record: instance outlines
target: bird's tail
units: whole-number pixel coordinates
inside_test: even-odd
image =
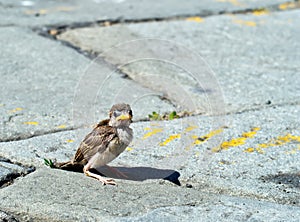
[[[53,161],[49,159],[44,159],[45,163],[45,165],[49,166],[50,168],[54,168],[63,170],[79,172],[83,172],[83,168],[85,166],[79,163],[75,163],[72,161],[63,162],[59,162]]]

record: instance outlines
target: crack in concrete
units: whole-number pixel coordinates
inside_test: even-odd
[[[248,108],[227,112],[223,115],[221,116],[224,116],[236,114],[241,114],[249,112],[257,111],[261,111],[270,108],[274,108],[288,106],[295,106],[300,105],[300,101],[287,101],[289,102],[285,102],[273,104],[259,105],[253,106],[253,108]]]
[[[0,139],[0,142],[10,142],[24,140],[29,139],[34,137],[46,135],[60,132],[65,131],[71,131],[83,128],[85,127],[81,126],[79,127],[69,127],[62,129],[54,129],[47,131],[37,131],[32,134],[22,134],[9,137],[8,138]]]
[[[34,27],[32,30],[37,33],[41,36],[54,40],[61,42],[64,45],[73,49],[79,53],[92,60],[96,58],[98,55],[97,53],[83,50],[81,48],[66,41],[57,39],[56,36],[68,30],[74,29],[94,26],[96,25],[102,27],[106,27],[108,23],[109,26],[121,24],[143,23],[152,22],[177,21],[183,20],[192,17],[204,17],[202,18],[227,14],[232,14],[236,15],[241,14],[246,14],[261,10],[267,10],[270,12],[278,12],[282,11],[279,6],[283,3],[279,4],[276,4],[264,7],[256,8],[251,8],[247,9],[237,10],[229,11],[231,10],[215,12],[209,11],[205,11],[204,13],[194,14],[184,14],[175,16],[163,17],[158,17],[138,19],[121,19],[123,18],[111,19],[98,20],[91,22],[77,22],[69,24],[63,25],[48,25],[42,28],[38,27]],[[296,0],[294,1],[288,1],[284,3],[296,3],[300,2],[300,0]],[[288,11],[297,9],[298,7],[294,8],[288,8],[283,11]],[[51,33],[52,30],[55,30],[54,34]]]
[[[233,111],[218,115],[214,115],[210,114],[206,115],[205,116],[208,117],[220,116],[225,117],[229,115],[241,114],[249,112],[258,111],[264,110],[270,108],[274,108],[288,106],[295,106],[300,105],[300,101],[294,101],[290,102],[286,102],[270,105],[259,105],[255,107],[238,110]],[[38,131],[33,134],[27,135],[29,134],[24,134],[3,139],[0,139],[0,143],[3,142],[10,142],[26,140],[32,138],[40,136],[48,135],[65,131],[73,131],[79,129],[83,129],[87,127],[85,126],[81,126],[77,127],[71,127],[63,129],[55,129],[53,130],[40,132]],[[189,115],[181,116],[175,119],[180,119],[189,117],[204,116],[204,115],[204,113],[190,113]],[[149,122],[153,121],[147,117],[145,118],[141,118],[137,120],[133,121],[133,123]],[[163,119],[164,120],[155,120],[158,121],[169,121],[171,120],[167,120]]]
[[[143,23],[154,22],[174,21],[178,21],[186,19],[190,17],[201,17],[205,18],[209,17],[222,15],[227,14],[235,14],[233,15],[253,13],[257,11],[266,10],[270,12],[274,12],[289,11],[294,10],[300,8],[300,5],[296,7],[292,8],[288,8],[284,10],[280,9],[280,5],[284,4],[293,3],[300,3],[300,0],[296,0],[292,1],[287,1],[283,3],[270,5],[263,7],[247,8],[239,10],[227,10],[215,12],[207,10],[205,10],[201,13],[189,14],[182,14],[173,16],[163,17],[142,18],[138,19],[126,19],[122,18],[112,19],[108,19],[98,20],[90,22],[77,22],[69,24],[63,25],[48,25],[42,28],[38,27],[33,27],[33,31],[37,32],[41,35],[52,39],[56,39],[56,36],[67,30],[88,27],[94,26],[96,25],[102,27],[111,26],[121,24]],[[51,30],[56,30],[55,34],[51,35]]]
[[[10,159],[3,157],[0,156],[0,162],[3,162],[19,166],[23,168],[24,170],[21,172],[13,172],[6,175],[4,179],[0,181],[0,189],[8,186],[12,184],[13,184],[14,180],[17,178],[22,176],[23,177],[35,171],[36,169],[36,167],[32,166],[27,166],[22,164],[18,162],[11,161]]]

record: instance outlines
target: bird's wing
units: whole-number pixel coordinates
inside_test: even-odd
[[[73,160],[73,162],[80,162],[84,164],[89,160],[98,152],[102,153],[103,152],[104,152],[108,145],[110,141],[112,141],[117,135],[116,129],[110,126],[106,125],[102,125],[95,127],[91,133],[89,133],[81,143],[77,151]]]

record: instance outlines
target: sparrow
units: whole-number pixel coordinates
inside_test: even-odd
[[[90,171],[92,169],[96,169],[100,167],[105,165],[113,160],[120,155],[131,142],[133,137],[133,130],[129,127],[132,121],[132,116],[133,118],[131,107],[127,104],[122,103],[113,105],[109,112],[109,119],[106,119],[99,122],[90,133],[86,135],[86,136],[80,144],[75,155],[72,160],[62,163],[55,163],[53,167],[63,169],[69,168],[73,166],[77,167],[79,166],[83,166],[83,171],[85,175],[96,179],[100,181],[104,185],[108,184],[115,185],[115,181],[112,179],[106,179],[99,175]]]

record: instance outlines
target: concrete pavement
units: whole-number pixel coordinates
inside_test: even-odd
[[[15,1],[0,1],[0,18],[1,59],[0,74],[1,78],[0,123],[0,219],[4,221],[218,221],[300,221],[300,124],[300,83],[299,2],[271,1],[189,1],[184,4],[178,1],[102,1],[44,1]],[[72,157],[84,135],[91,130],[92,124],[106,117],[108,109],[114,103],[123,101],[132,104],[134,119],[134,140],[122,155],[111,163],[120,174],[115,174],[105,166],[100,172],[116,179],[118,186],[104,186],[80,173],[49,169],[44,165],[43,158],[65,161]],[[164,120],[172,111],[176,111],[181,118],[172,120]],[[154,121],[147,116],[153,112],[159,113],[162,117]]]

